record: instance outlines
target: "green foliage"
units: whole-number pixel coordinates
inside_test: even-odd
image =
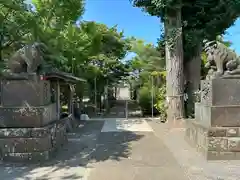
[[[161,120],[165,121],[167,117],[167,112],[166,114],[167,109],[166,102],[166,87],[164,84],[162,87],[158,89],[158,91],[156,99],[156,104],[154,105],[155,107],[159,112],[161,117]]]
[[[235,1],[221,1],[210,0],[206,1],[202,1],[198,4],[196,3],[193,7],[184,5],[182,11],[182,18],[183,22],[186,22],[186,26],[183,27],[184,46],[184,50],[186,59],[190,59],[196,52],[198,48],[193,48],[198,46],[199,42],[200,42],[204,39],[208,39],[212,40],[216,38],[216,36],[224,33],[226,29],[230,27],[235,21],[239,15],[240,9],[237,10],[235,7],[238,6],[239,8],[239,2]]]
[[[123,32],[118,32],[116,26],[112,27],[108,27],[103,24],[94,22],[80,21],[79,16],[81,17],[84,11],[84,0],[70,0],[66,1],[60,0],[51,0],[47,1],[43,0],[31,0],[36,10],[32,11],[30,5],[24,4],[25,1],[16,0],[0,1],[0,20],[2,25],[1,32],[1,53],[5,59],[8,59],[16,49],[18,49],[25,44],[37,41],[45,43],[51,53],[45,55],[45,60],[53,67],[66,72],[72,73],[77,76],[87,79],[88,83],[87,90],[91,96],[93,95],[94,87],[94,79],[97,78],[97,92],[102,93],[106,84],[111,85],[128,75],[128,65],[123,64],[122,60],[130,47],[129,40],[123,36]],[[84,94],[82,90],[87,88],[82,84],[77,86],[77,92],[82,95]],[[76,20],[79,20],[79,26],[75,25]]]
[[[187,65],[186,61],[191,60],[197,55],[199,54],[199,50],[202,45],[202,40],[205,39],[214,40],[216,36],[224,33],[226,29],[230,27],[235,21],[239,17],[240,11],[240,0],[233,1],[229,0],[225,1],[215,0],[205,0],[201,1],[195,0],[164,0],[166,1],[158,0],[132,0],[134,6],[138,7],[153,16],[159,17],[164,24],[165,31],[165,35],[164,39],[168,45],[168,50],[173,50],[177,50],[170,47],[176,47],[180,51],[182,47],[184,52],[184,56],[183,59]],[[169,71],[168,71],[169,78],[177,79],[181,78],[184,74],[175,74]],[[183,48],[182,44],[176,44],[177,41],[174,38],[178,39],[181,35],[183,38]],[[165,44],[161,41],[158,42],[159,50],[164,49]],[[206,72],[206,68],[202,67],[202,75],[205,76]],[[177,90],[182,89],[182,87],[173,87],[177,93]],[[180,61],[174,63],[182,63],[182,57],[179,55]],[[178,21],[181,16],[181,22]],[[171,92],[168,86],[168,92]],[[160,36],[160,40],[164,38]],[[180,65],[176,67],[182,67]],[[172,68],[169,66],[169,70]],[[179,13],[181,9],[181,14]],[[191,94],[191,91],[188,92]],[[175,54],[178,55],[179,53]],[[171,51],[170,52],[171,57]]]
[[[168,15],[171,15],[171,11],[174,12],[174,9],[178,8],[182,8],[182,18],[183,36],[184,52],[185,60],[191,59],[190,57],[194,55],[198,48],[196,48],[203,39],[215,39],[216,36],[224,33],[226,29],[230,27],[235,21],[239,17],[240,11],[240,1],[238,0],[233,1],[229,0],[225,1],[215,0],[206,0],[202,1],[194,0],[184,0],[180,1],[176,0],[168,0],[164,1],[160,0],[132,0],[133,5],[142,9],[151,15],[156,16],[161,18],[163,22],[167,19],[166,12],[170,12]],[[172,15],[174,16],[173,12]]]
[[[151,93],[149,92],[149,88],[147,87],[142,87],[141,89],[140,87],[139,94],[139,99],[138,99],[140,107],[142,108],[142,111],[146,111],[150,109],[151,109]]]
[[[203,81],[206,77],[208,72],[208,69],[205,68],[205,66],[207,62],[207,56],[205,52],[202,52],[201,57],[202,62],[201,65],[201,78]]]
[[[160,37],[159,39],[158,37],[157,45],[156,49],[160,52],[162,58],[163,56],[165,59],[165,36],[163,32]]]
[[[66,1],[62,0],[50,0],[46,2],[45,0],[32,0],[32,2],[35,6],[36,10],[36,14],[44,18],[43,25],[44,23],[44,28],[47,28],[47,26],[53,27],[53,25],[55,29],[61,29],[68,23],[74,23],[78,19],[79,15],[82,15],[84,11],[84,1],[80,0],[79,1],[75,0],[70,0]]]
[[[131,79],[132,84],[135,84],[136,87],[142,86],[145,84],[151,84],[151,77],[153,74],[154,78],[154,85],[158,85],[162,83],[161,72],[165,71],[165,62],[164,58],[160,52],[153,45],[149,44],[145,44],[144,41],[138,40],[132,40],[131,52],[133,52],[137,55],[131,59],[128,63],[129,67],[131,67],[132,74]]]
[[[138,102],[144,115],[147,114],[151,114],[152,108],[152,96],[151,89],[152,87],[146,85],[142,87],[141,87],[139,91],[139,95]],[[154,94],[153,99],[153,104],[155,104],[156,100],[156,94]],[[154,115],[156,112],[156,110],[153,106],[154,110]],[[156,88],[155,87],[154,92],[156,92]]]
[[[173,9],[182,5],[181,1],[177,0],[143,0],[130,0],[133,4],[134,6],[142,8],[145,12],[149,13],[150,15],[160,17],[163,21],[165,18],[166,9]]]
[[[152,106],[152,87],[154,90],[154,95],[153,99],[155,104],[157,98],[158,92],[158,88],[165,84],[165,78],[166,74],[165,67],[165,61],[161,51],[156,48],[159,48],[152,45],[144,43],[145,42],[141,40],[131,39],[131,52],[133,52],[137,55],[131,59],[128,63],[131,69],[131,73],[130,80],[131,86],[138,92],[137,97],[138,95],[139,104],[145,114],[151,114]],[[154,115],[159,113],[154,106]]]
[[[139,100],[138,98],[139,105],[141,108],[143,112],[143,114],[151,114],[152,109],[152,107],[154,111],[154,115],[159,114],[160,114],[161,119],[164,120],[166,119],[166,111],[167,107],[165,102],[166,94],[166,87],[164,83],[160,88],[154,86],[153,89],[153,99],[152,98],[152,87],[148,85],[146,85],[140,88],[139,93]],[[153,101],[153,103],[152,105],[152,99]],[[153,105],[153,107],[151,106]]]
[[[0,47],[1,51],[5,50],[5,54],[9,54],[9,50],[10,51],[18,45],[16,42],[20,40],[23,36],[29,32],[29,29],[25,29],[31,24],[30,18],[30,14],[28,13],[26,5],[20,0],[16,0],[18,1],[2,1],[0,4]],[[2,61],[4,57],[2,53],[0,59]]]

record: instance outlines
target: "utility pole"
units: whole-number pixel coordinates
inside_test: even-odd
[[[94,94],[95,108],[95,112],[97,116],[97,86],[96,88],[97,84],[97,80],[96,82],[97,78],[95,76],[94,81]]]
[[[109,88],[108,89],[109,84],[107,83],[109,83],[107,78],[107,82],[106,95],[106,108],[108,111],[109,105],[109,100],[108,96],[109,96],[108,92]]]
[[[151,87],[152,85],[151,97],[152,111],[152,120],[153,118],[154,111],[153,113],[154,108],[153,110],[154,104],[154,97],[153,99],[154,93],[154,88],[153,79],[153,75],[151,75]]]

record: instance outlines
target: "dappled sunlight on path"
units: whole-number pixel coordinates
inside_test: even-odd
[[[130,119],[118,119],[106,120],[103,127],[101,132],[117,132],[126,131],[139,132],[137,131],[144,132],[151,132],[152,130],[152,129],[145,120],[141,119],[132,118]]]
[[[238,180],[239,174],[240,161],[220,161],[208,162],[203,159],[202,156],[187,144],[184,139],[184,123],[177,123],[173,124],[165,123],[161,123],[157,120],[152,121],[149,119],[139,118],[125,120],[127,119],[110,119],[103,121],[86,121],[74,132],[68,134],[69,141],[52,161],[36,165],[1,165],[0,169],[2,173],[2,179],[7,180],[66,180],[97,180],[101,179],[122,180],[171,180],[175,179],[180,180],[185,180],[189,179],[196,180],[217,180],[221,179],[228,180]]]

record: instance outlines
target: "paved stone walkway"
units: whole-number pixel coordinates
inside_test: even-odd
[[[172,154],[167,148],[162,141],[160,141],[146,121],[138,119],[129,119],[127,120],[109,120],[105,121],[102,131],[98,139],[96,150],[93,154],[93,159],[95,159],[95,163],[93,163],[94,169],[90,172],[89,180],[109,179],[114,180],[187,180],[186,176],[184,175],[183,171],[174,158]]]
[[[103,121],[87,122],[74,133],[69,134],[69,143],[62,151],[58,153],[57,159],[50,162],[39,165],[10,165],[2,164],[0,168],[1,179],[6,180],[90,180],[108,179],[115,180],[168,180],[185,180],[187,179],[183,171],[174,158],[172,154],[164,144],[154,133],[151,127],[143,120],[110,120]]]
[[[181,166],[183,168],[189,179],[194,180],[240,180],[240,160],[233,160],[229,161],[225,160],[211,161],[206,161],[201,154],[197,152],[195,148],[191,147],[184,139],[185,133],[184,125],[184,121],[174,124],[168,125],[170,124],[159,124],[158,122],[148,121],[149,125],[153,128],[155,134],[166,146],[170,150],[177,161]]]
[[[106,180],[175,180],[185,180],[189,179],[194,180],[240,180],[240,161],[234,161],[224,162],[220,161],[210,162],[205,161],[201,156],[183,140],[184,129],[180,128],[176,128],[171,130],[164,124],[147,120],[139,119],[131,119],[127,120],[121,119],[109,119],[105,121],[92,121],[86,122],[82,125],[73,133],[69,134],[69,143],[58,154],[56,158],[50,162],[37,165],[11,165],[4,164],[0,165],[0,174],[2,180]]]

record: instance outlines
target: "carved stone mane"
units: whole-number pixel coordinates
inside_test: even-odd
[[[229,75],[232,74],[239,74],[239,69],[240,59],[236,53],[220,42],[214,41],[204,41],[205,46],[204,49],[206,53],[207,57],[206,69],[207,68],[211,69],[210,70],[208,75],[212,76],[212,78],[220,77],[227,74]]]
[[[26,45],[22,48],[20,49],[16,52],[14,54],[9,60],[7,66],[11,73],[33,73],[37,72],[40,66],[42,65],[43,61],[43,57],[46,46],[42,43],[34,43],[32,44]]]

